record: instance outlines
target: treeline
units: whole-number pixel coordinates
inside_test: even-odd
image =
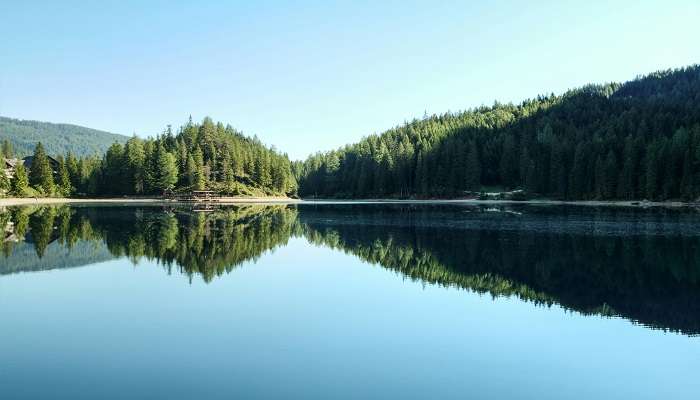
[[[30,169],[26,168],[22,162],[17,163],[15,168],[11,170],[12,176],[8,176],[5,168],[6,160],[16,161],[12,143],[4,139],[0,153],[0,196],[10,195],[19,197],[65,195],[70,195],[70,183],[66,165],[60,157],[59,169],[55,171],[41,142],[36,145]]]
[[[559,95],[540,96],[517,105],[500,103],[459,113],[427,116],[337,150],[318,154],[295,166],[301,196],[359,197],[459,197],[474,191],[524,189],[529,195],[565,199],[694,199],[700,196],[700,65],[654,73],[623,84],[591,85]]]
[[[236,195],[283,195],[296,193],[296,184],[287,155],[265,146],[256,138],[249,138],[232,128],[206,118],[200,123],[187,122],[175,135],[170,127],[155,138],[143,139],[133,136],[123,145],[117,142],[113,143],[102,157],[91,156],[79,158],[70,153],[63,157],[57,157],[57,166],[51,166],[41,142],[36,147],[32,164],[28,177],[20,167],[9,186],[14,195],[89,195],[158,195],[168,190],[214,190],[223,194]]]

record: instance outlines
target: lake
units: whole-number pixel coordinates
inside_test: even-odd
[[[293,205],[233,205],[204,210],[186,206],[34,206],[0,210],[0,227],[4,227],[0,272],[0,399],[190,399],[195,398],[374,399],[593,399],[697,399],[700,384],[700,212],[694,209],[454,204],[305,204]]]

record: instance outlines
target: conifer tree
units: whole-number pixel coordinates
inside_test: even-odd
[[[481,164],[480,164],[478,151],[474,142],[473,141],[468,144],[468,149],[466,159],[465,188],[469,190],[476,190],[480,189],[481,183]]]
[[[26,169],[23,164],[19,163],[16,168],[15,172],[11,180],[11,190],[12,194],[18,197],[22,197],[25,196],[29,187],[29,180],[28,175]]]
[[[66,164],[61,157],[59,160],[58,177],[58,189],[61,195],[67,197],[71,196],[74,190],[72,186],[68,169]]]
[[[158,191],[162,191],[172,189],[177,182],[178,172],[175,157],[165,149],[165,148],[161,143],[156,151],[156,159],[154,188]]]
[[[53,171],[50,164],[49,159],[44,149],[43,145],[40,142],[36,145],[29,175],[29,184],[44,194],[49,196],[53,194],[54,190],[54,186]]]

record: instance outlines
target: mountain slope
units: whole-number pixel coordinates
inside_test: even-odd
[[[492,191],[498,188],[523,188],[532,196],[567,199],[695,199],[700,197],[700,66],[696,66],[653,73],[622,84],[589,85],[560,95],[541,96],[516,104],[500,104],[416,120],[335,151],[314,155],[301,164],[295,164],[300,196],[367,197],[466,197],[473,191]]]
[[[104,153],[113,142],[125,143],[128,137],[103,131],[70,124],[59,124],[28,120],[21,120],[4,117],[0,117],[0,141],[7,139],[12,143],[16,154],[20,156],[32,154],[37,141],[42,141],[49,155],[63,155],[70,151],[75,155],[82,156]]]

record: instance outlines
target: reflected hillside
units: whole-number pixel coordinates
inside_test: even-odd
[[[230,271],[245,261],[257,259],[262,253],[286,244],[292,232],[296,218],[296,210],[282,206],[247,205],[226,207],[209,212],[199,212],[186,207],[105,207],[76,209],[76,215],[80,218],[89,221],[93,229],[106,243],[112,255],[129,257],[135,263],[141,258],[159,261],[170,273],[174,269],[191,277],[199,274],[207,283],[217,276]]]
[[[72,211],[67,207],[22,207],[0,212],[0,227],[2,234],[0,246],[3,254],[0,258],[0,275],[22,272],[72,268],[109,260],[115,257],[102,241],[94,240],[90,224],[71,219]]]
[[[517,208],[499,209],[482,207],[368,206],[363,207],[341,206],[330,213],[328,209],[312,208],[301,212],[305,235],[312,242],[342,250],[369,262],[378,264],[414,279],[442,285],[458,287],[495,296],[513,296],[540,304],[556,304],[581,313],[623,317],[648,326],[694,334],[700,334],[700,236],[692,224],[699,217],[692,213],[664,210],[649,211],[632,209],[550,208]]]
[[[208,281],[285,244],[291,237],[302,236],[315,245],[334,248],[421,282],[459,288],[493,296],[511,296],[540,305],[556,304],[587,315],[618,316],[651,327],[693,334],[700,334],[700,215],[691,210],[648,210],[629,208],[551,207],[497,207],[367,204],[363,205],[229,206],[202,213],[187,207],[16,207],[0,214],[0,226],[5,226],[0,274],[84,265],[116,257],[128,257],[134,264],[142,259],[155,260],[167,270]]]
[[[7,273],[38,270],[37,265],[49,264],[54,268],[90,264],[103,260],[100,256],[84,257],[78,249],[87,244],[106,250],[110,257],[129,257],[135,264],[142,258],[159,262],[169,273],[175,270],[191,277],[198,275],[208,282],[215,277],[231,270],[245,261],[254,260],[263,253],[285,244],[291,235],[296,219],[296,210],[279,206],[234,206],[203,213],[184,207],[89,207],[45,206],[33,208],[14,208],[3,214],[0,223],[6,227],[3,245],[4,259],[0,260],[0,271]],[[68,250],[61,257],[47,254],[47,247],[54,242]],[[26,257],[29,245],[34,249],[33,257]]]

